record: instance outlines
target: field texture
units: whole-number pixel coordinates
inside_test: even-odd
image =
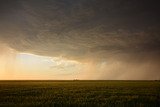
[[[57,106],[74,106],[72,107],[79,106],[96,106],[100,107],[104,106],[115,107],[113,106],[140,107],[160,107],[160,82],[158,81],[81,81],[75,80],[77,81],[0,81],[0,106],[13,106],[17,107],[22,106],[45,106],[43,107],[50,106],[52,107]]]

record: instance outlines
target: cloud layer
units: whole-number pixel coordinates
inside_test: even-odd
[[[20,52],[26,52],[41,55],[55,57],[63,57],[71,60],[75,60],[81,62],[88,62],[93,68],[91,72],[95,72],[99,71],[100,76],[95,78],[102,79],[128,79],[135,73],[136,76],[141,75],[134,79],[155,79],[160,78],[157,74],[160,75],[158,64],[160,64],[160,60],[159,56],[160,50],[160,20],[159,22],[160,16],[158,13],[158,2],[154,1],[150,1],[142,0],[141,1],[135,0],[130,1],[126,0],[120,0],[118,1],[112,0],[51,0],[5,0],[1,0],[0,7],[0,33],[0,42]],[[118,61],[119,65],[116,65]],[[154,76],[149,76],[152,74]],[[87,72],[92,69],[89,69]]]

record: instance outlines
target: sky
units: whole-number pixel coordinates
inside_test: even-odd
[[[32,80],[40,79],[49,80],[58,80],[56,79],[65,80],[72,79],[89,80],[160,80],[160,20],[159,7],[160,3],[156,0],[0,0],[0,79],[3,80],[13,79]]]

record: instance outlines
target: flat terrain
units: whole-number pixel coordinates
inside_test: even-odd
[[[57,106],[72,106],[74,107],[78,105],[79,106],[107,106],[112,107],[117,106],[138,107],[160,107],[160,81],[82,81],[77,80],[73,81],[0,81],[0,106],[17,106],[15,107],[24,106],[52,106],[50,107]]]

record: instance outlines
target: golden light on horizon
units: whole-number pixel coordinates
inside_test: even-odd
[[[0,65],[0,79],[12,79],[10,80],[15,79],[72,79],[76,78],[80,70],[82,70],[83,66],[85,66],[81,63],[73,60],[68,60],[64,58],[60,57],[54,57],[42,56],[29,53],[26,53],[12,52],[12,50],[8,50],[10,51],[4,52],[3,51],[4,55],[1,54]]]

